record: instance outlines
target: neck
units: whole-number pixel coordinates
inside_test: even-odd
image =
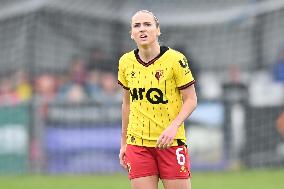
[[[156,57],[160,54],[160,47],[159,43],[156,43],[156,44],[149,47],[150,46],[146,47],[139,47],[139,55],[140,59],[144,61],[144,62],[148,62],[155,58]]]

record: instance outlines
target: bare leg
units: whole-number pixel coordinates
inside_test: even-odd
[[[153,175],[153,176],[140,177],[140,178],[131,179],[131,185],[132,189],[158,189],[158,182],[159,180],[157,175]]]
[[[165,189],[191,189],[191,183],[190,179],[176,179],[172,180],[164,179],[162,181]]]

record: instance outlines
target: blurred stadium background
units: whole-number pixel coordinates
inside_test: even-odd
[[[117,64],[120,55],[136,47],[129,37],[130,20],[133,13],[140,9],[152,10],[160,20],[162,35],[160,39],[161,44],[180,50],[189,58],[191,68],[197,81],[197,88],[200,105],[187,122],[187,132],[192,164],[192,171],[202,175],[203,171],[229,171],[233,170],[276,169],[284,170],[284,11],[284,0],[129,0],[0,0],[0,175],[102,175],[114,179],[113,174],[123,175],[126,181],[125,172],[119,167],[118,156],[120,141],[121,90],[116,83]]]

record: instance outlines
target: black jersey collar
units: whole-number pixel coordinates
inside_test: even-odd
[[[160,52],[158,56],[157,56],[153,59],[148,62],[147,63],[142,60],[141,59],[139,56],[138,51],[139,53],[139,49],[135,49],[134,52],[136,58],[139,63],[146,67],[147,67],[152,64],[157,60],[168,50],[169,50],[169,47],[164,46],[160,46]]]

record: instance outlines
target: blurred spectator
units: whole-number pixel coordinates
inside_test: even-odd
[[[99,96],[101,92],[102,89],[100,85],[101,77],[101,72],[93,68],[93,69],[89,71],[88,76],[88,90],[90,93],[91,98],[94,99],[99,100]]]
[[[16,72],[14,76],[14,82],[15,88],[17,95],[20,99],[22,101],[24,101],[29,100],[32,96],[32,87],[29,81],[29,79],[27,73],[23,70],[21,69]]]
[[[113,103],[120,102],[122,98],[121,93],[121,89],[120,91],[117,84],[117,80],[115,76],[112,72],[108,71],[104,71],[106,72],[101,73],[101,83],[100,81],[101,87],[102,89],[97,97],[102,103],[109,104]]]
[[[78,84],[71,84],[73,85],[69,86],[68,92],[65,97],[65,101],[66,100],[69,102],[73,103],[77,103],[85,101],[87,99],[87,95],[83,87],[84,86],[82,86]]]
[[[279,53],[277,59],[274,65],[273,66],[273,75],[274,79],[276,82],[280,82],[284,84],[284,45],[280,48]]]
[[[20,99],[13,87],[13,83],[11,79],[7,77],[4,77],[0,79],[0,105],[14,105],[19,103],[20,101]]]
[[[276,122],[276,126],[277,130],[282,137],[284,138],[284,112],[282,112],[279,116]]]
[[[281,112],[276,121],[276,128],[282,139],[281,142],[278,143],[276,147],[276,151],[278,155],[281,155],[284,159],[284,112]]]
[[[47,115],[48,108],[48,104],[54,100],[56,95],[56,90],[57,86],[55,77],[52,75],[48,73],[45,73],[35,78],[35,99],[38,103],[39,102],[38,110],[39,115],[43,118]]]
[[[46,102],[49,102],[53,100],[56,94],[56,86],[57,88],[56,80],[53,75],[46,73],[39,76],[35,79],[35,91],[37,98],[38,98]]]
[[[73,57],[71,61],[71,65],[69,73],[67,82],[65,83],[59,88],[58,99],[62,100],[66,100],[70,102],[81,102],[85,100],[90,94],[88,85],[87,80],[87,73],[85,61],[80,57],[75,56],[77,57]]]

